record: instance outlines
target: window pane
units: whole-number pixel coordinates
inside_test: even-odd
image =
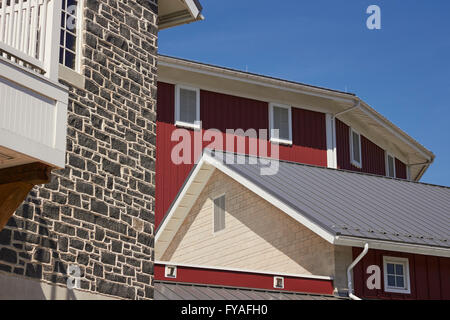
[[[392,275],[395,274],[394,269],[394,264],[388,263],[387,266],[387,273]]]
[[[399,276],[402,276],[403,274],[403,265],[401,264],[396,264],[395,267],[395,274]]]
[[[69,67],[67,68],[75,69],[75,54],[72,53],[66,50],[65,53],[65,66]]]
[[[73,35],[67,32],[66,33],[66,48],[72,50],[72,51],[76,51],[76,37]]]
[[[193,90],[180,89],[180,109],[179,111],[180,121],[194,124],[196,120],[197,114],[197,92]]]
[[[387,280],[388,278],[388,286],[391,287],[395,287],[395,276],[388,275]]]
[[[273,129],[279,129],[279,138],[285,140],[290,140],[289,131],[289,109],[285,108],[275,107],[273,107]]]
[[[353,132],[352,134],[353,146],[353,159],[358,163],[362,162],[361,161],[360,156],[360,137],[357,133]]]
[[[396,286],[399,288],[403,288],[405,287],[404,282],[404,277],[402,276],[396,276]]]

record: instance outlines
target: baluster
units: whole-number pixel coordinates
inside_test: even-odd
[[[1,14],[0,31],[0,41],[5,42],[6,42],[5,36],[6,20],[6,12],[7,0],[2,0],[1,5],[1,11],[0,16]]]
[[[16,36],[16,46],[19,51],[22,51],[23,49],[22,45],[23,41],[23,37],[22,33],[23,25],[22,19],[23,11],[23,0],[17,0],[19,1],[18,6],[18,22]]]
[[[40,45],[39,49],[40,49],[39,55],[39,59],[44,62],[45,47],[45,43],[47,35],[47,16],[48,4],[48,0],[44,0],[43,3],[43,9],[41,13],[41,18]]]
[[[38,29],[38,25],[37,27],[38,21],[38,11],[39,9],[38,0],[33,0],[34,2],[32,8],[33,9],[32,16],[32,21],[30,31],[30,44],[29,53],[32,57],[36,57],[36,44],[37,40],[36,40]]]
[[[13,36],[14,24],[13,26],[14,20],[14,0],[11,0],[9,8],[9,19],[8,34],[8,38],[6,42],[7,44],[12,46],[13,42]]]
[[[27,0],[27,4],[25,8],[25,15],[24,28],[25,26],[23,41],[23,52],[27,53],[28,55],[29,45],[29,31],[31,27],[30,14],[31,16],[31,0]]]

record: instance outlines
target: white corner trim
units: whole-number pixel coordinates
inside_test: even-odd
[[[188,268],[205,269],[236,272],[249,273],[269,275],[287,277],[302,278],[322,280],[333,280],[334,278],[330,276],[311,275],[305,274],[299,274],[279,273],[275,271],[274,272],[270,271],[258,271],[249,269],[235,268],[226,267],[208,266],[192,264],[165,261],[155,260],[155,264],[159,265],[170,266],[184,267]]]
[[[326,124],[326,128],[327,150],[327,166],[328,168],[337,169],[337,159],[336,140],[335,119],[332,114],[327,113],[325,118]]]

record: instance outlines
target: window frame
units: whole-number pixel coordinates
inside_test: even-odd
[[[392,178],[396,178],[397,177],[396,172],[396,157],[391,153],[387,151],[385,151],[385,162],[386,172],[386,176]],[[393,172],[394,176],[392,177],[389,174],[389,158],[390,156],[393,160]]]
[[[216,235],[221,233],[225,231],[226,229],[226,193],[224,193],[222,194],[217,196],[213,198],[212,199],[213,204],[212,221],[212,231],[213,235]],[[223,228],[217,231],[215,231],[215,206],[216,208],[215,201],[220,198],[221,198],[224,197],[224,224]]]
[[[384,291],[387,292],[393,293],[410,294],[411,292],[410,278],[409,267],[409,259],[407,258],[387,256],[383,256],[383,264],[384,286]],[[402,264],[404,268],[404,282],[405,286],[404,288],[392,287],[388,286],[388,280],[387,265],[389,264]]]
[[[269,128],[270,142],[280,144],[287,145],[291,145],[293,144],[292,133],[292,106],[276,103],[270,103],[269,106]],[[276,138],[272,137],[272,130],[274,130],[274,107],[288,109],[288,128],[289,138],[288,140],[279,138]]]
[[[350,149],[350,156],[351,164],[356,167],[361,169],[362,167],[362,144],[361,135],[359,132],[352,128],[351,127],[349,131],[350,133],[349,141]],[[359,156],[360,162],[358,162],[354,159],[353,140],[353,136],[354,132],[359,138]]]
[[[191,87],[186,85],[180,84],[176,84],[175,87],[175,125],[178,127],[182,127],[192,129],[197,129],[195,130],[201,129],[200,118],[200,89],[196,87]],[[181,89],[192,91],[196,91],[196,114],[195,118],[194,123],[190,123],[180,120],[180,93]]]
[[[82,14],[84,7],[84,0],[77,0],[77,9],[75,17],[77,21],[76,22],[76,32],[72,34],[74,34],[76,38],[76,42],[74,54],[75,54],[75,68],[73,69],[65,65],[65,56],[63,59],[63,63],[60,62],[59,65],[70,70],[79,74],[81,73],[82,50],[83,40],[82,33],[84,25],[83,24],[83,18]],[[64,30],[61,25],[61,21],[59,21],[60,38],[62,31],[67,32],[67,18],[64,23]],[[65,48],[65,42],[63,47],[60,42],[59,45],[59,53],[62,47],[64,51],[68,50],[72,52],[72,50]],[[62,1],[61,3],[61,15],[65,14],[62,9]]]

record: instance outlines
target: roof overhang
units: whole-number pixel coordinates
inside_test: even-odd
[[[354,94],[329,89],[250,73],[167,56],[159,56],[158,63],[158,77],[159,81],[176,84],[184,84],[219,93],[234,95],[255,100],[280,103],[304,109],[331,114],[336,114],[353,107],[360,101],[359,107],[337,117],[340,120],[354,128],[380,147],[392,153],[401,161],[410,166],[410,176],[412,181],[418,181],[435,158],[434,154],[367,104]]]
[[[155,261],[161,261],[165,252],[180,228],[195,202],[200,195],[215,170],[219,170],[228,176],[270,203],[286,214],[312,231],[325,240],[334,245],[357,247],[363,247],[367,242],[370,249],[376,249],[445,257],[450,257],[450,248],[412,244],[393,241],[388,241],[375,239],[344,236],[331,229],[324,226],[320,225],[302,213],[291,207],[257,185],[228,167],[220,160],[209,154],[207,149],[194,167],[174,202],[156,232],[155,241]]]
[[[158,10],[159,20],[158,25],[160,30],[176,26],[193,22],[205,19],[201,13],[202,11],[202,6],[198,0],[165,0],[163,1],[159,1],[159,6]]]

